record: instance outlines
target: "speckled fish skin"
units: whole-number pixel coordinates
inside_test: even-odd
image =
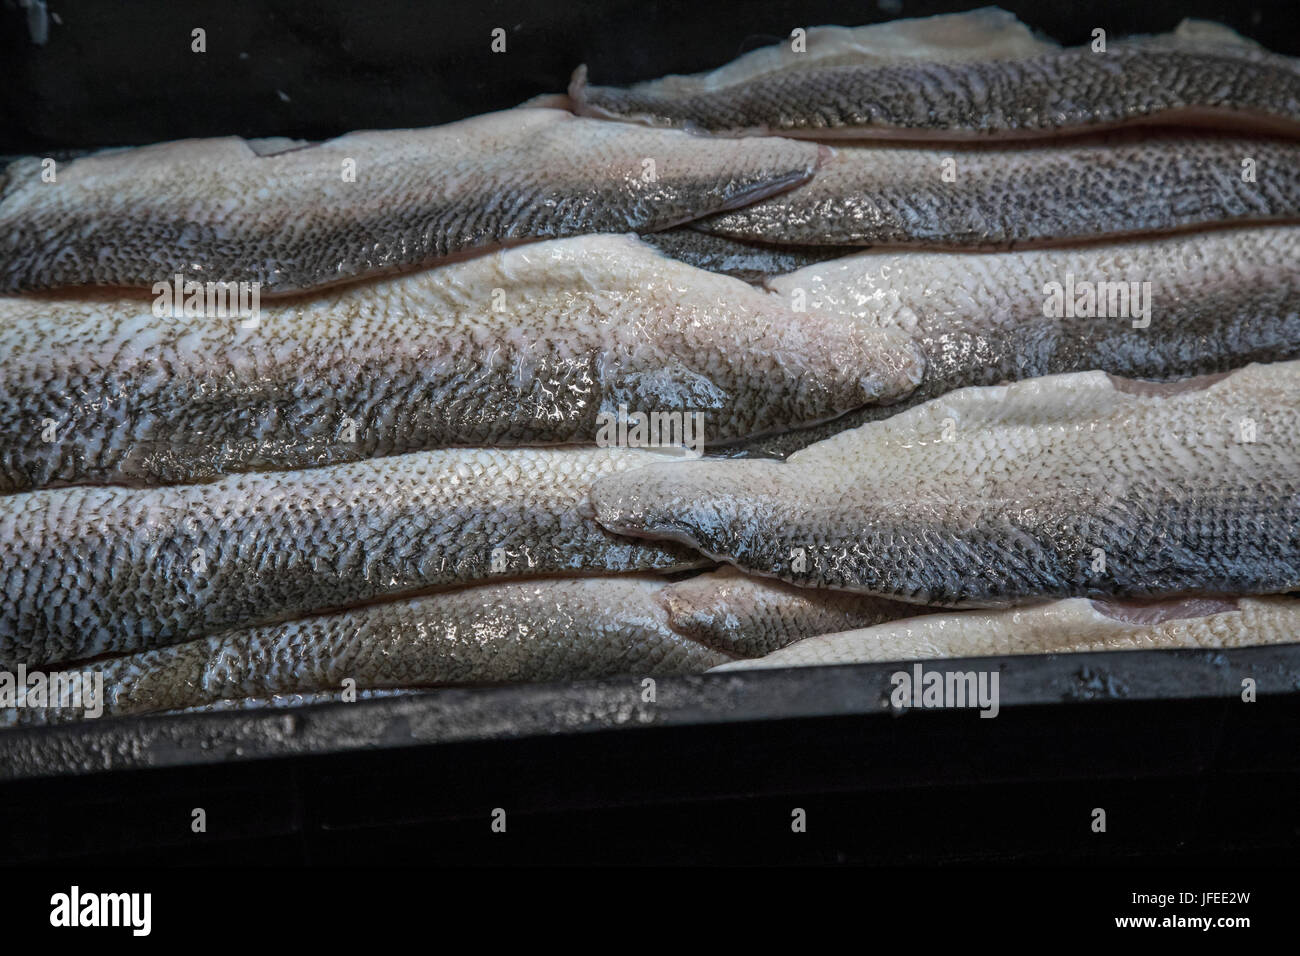
[[[877,421],[958,388],[1092,369],[1132,378],[1167,380],[1231,370],[1246,364],[1300,358],[1300,228],[1271,227],[1053,250],[992,254],[866,254],[844,258],[769,281],[766,285],[787,299],[802,288],[810,311],[908,330],[925,358],[923,378],[917,389],[897,401],[862,408],[827,424],[737,444],[729,452],[779,457],[869,421]],[[1045,317],[1045,284],[1065,283],[1067,274],[1086,282],[1150,282],[1150,326],[1136,329],[1127,318]]]
[[[978,611],[925,615],[869,628],[820,636],[797,642],[762,658],[721,664],[714,671],[1029,654],[1171,649],[1215,649],[1293,643],[1300,632],[1300,601],[1287,598],[1254,598],[1172,601],[1152,615],[1148,606],[1074,598],[1042,605],[987,613]]]
[[[840,591],[817,588],[799,588],[773,580],[746,575],[726,566],[717,571],[696,575],[671,585],[662,592],[661,599],[668,609],[670,626],[686,637],[738,657],[761,657],[796,641],[822,634],[862,627],[917,614],[917,606]]]
[[[1266,52],[1218,25],[1188,22],[1174,34],[1109,43],[1104,53],[1089,48],[1009,50],[992,46],[986,58],[972,49],[964,60],[935,50],[933,61],[904,56],[855,62],[850,55],[826,65],[793,63],[712,89],[699,85],[622,89],[587,85],[585,67],[576,73],[568,94],[580,114],[730,134],[769,133],[823,139],[835,137],[924,140],[1029,139],[1134,125],[1172,124],[1300,134],[1300,72],[1291,59]],[[972,21],[971,41],[977,48],[982,24]]]
[[[755,49],[712,71],[688,75],[671,75],[640,83],[630,88],[639,94],[680,95],[719,90],[745,83],[762,76],[819,67],[924,61],[963,62],[973,60],[1020,58],[1059,50],[1059,43],[1037,36],[1011,13],[994,6],[971,11],[920,18],[907,18],[856,27],[822,26],[807,28],[803,50],[796,52],[789,41]]]
[[[307,467],[446,446],[595,444],[603,412],[701,412],[704,445],[825,421],[864,404],[907,393],[921,377],[920,358],[906,336],[860,323],[793,313],[784,302],[743,282],[682,265],[630,237],[606,235],[547,242],[262,309],[257,329],[235,318],[158,318],[144,301],[98,297],[0,298],[0,490],[15,491],[67,483],[155,484],[204,481],[232,472]]]
[[[848,254],[850,250],[829,246],[797,245],[771,245],[755,242],[737,240],[697,230],[689,226],[641,236],[642,240],[668,256],[697,268],[755,283],[800,269],[813,264]]]
[[[0,498],[0,566],[5,570],[0,597],[0,662],[35,664],[147,649],[224,631],[421,591],[505,578],[683,569],[703,563],[686,549],[628,540],[607,533],[590,518],[587,492],[597,477],[667,458],[655,450],[613,449],[472,449],[417,453],[324,468],[231,477],[206,485],[145,489],[81,487],[24,493]]]
[[[817,146],[778,139],[728,145],[671,131],[635,130],[572,116],[563,110],[519,108],[429,129],[358,132],[321,143],[269,153],[239,138],[188,140],[106,152],[57,166],[55,183],[43,182],[39,156],[9,165],[0,181],[0,293],[88,285],[150,287],[179,273],[198,280],[261,282],[263,295],[294,292],[474,254],[508,243],[597,232],[654,231],[770,194],[808,179],[818,162]],[[355,181],[345,178],[347,160],[355,163]]]
[[[787,461],[711,460],[666,464],[596,482],[591,495],[599,522],[614,531],[691,544],[709,557],[798,585],[831,587],[911,602],[947,606],[989,606],[1071,596],[1161,597],[1189,593],[1277,593],[1300,588],[1300,362],[1248,366],[1219,380],[1196,379],[1167,386],[1121,380],[1099,372],[1054,376],[997,387],[962,389],[880,422],[862,426],[794,453]]]
[[[1300,142],[1144,131],[1126,131],[1061,143],[1022,144],[1019,148],[974,146],[958,148],[839,146],[808,184],[751,205],[700,220],[690,227],[748,242],[954,249],[1028,248],[1142,234],[1167,233],[1232,224],[1300,221]],[[1243,179],[1243,161],[1253,162],[1254,181]]]
[[[366,607],[274,626],[243,630],[83,666],[104,673],[104,715],[119,715],[202,706],[223,700],[336,690],[351,678],[359,689],[586,679],[620,675],[657,676],[699,672],[731,658],[674,633],[657,598],[666,583],[659,578],[627,577],[502,583]],[[0,723],[52,723],[82,717],[77,709],[18,707],[0,714]]]

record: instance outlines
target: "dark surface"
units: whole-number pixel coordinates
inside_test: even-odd
[[[964,661],[952,669],[999,671],[1002,713],[984,720],[971,710],[895,711],[882,705],[898,665],[862,665],[659,680],[657,704],[641,703],[636,681],[430,692],[424,695],[305,709],[154,717],[0,735],[0,767],[7,776],[72,773],[0,784],[0,860],[83,862],[571,863],[1190,862],[1293,860],[1300,842],[1300,645],[1219,652],[1137,652]],[[490,830],[490,813],[505,808],[508,840]],[[791,810],[807,810],[808,832],[790,833]],[[1091,832],[1092,810],[1100,806],[1108,814],[1106,834]],[[190,832],[194,807],[207,811],[208,832]],[[1259,700],[1241,702],[1241,679],[1257,681]]]
[[[848,25],[976,8],[980,2],[833,0],[711,0],[607,0],[574,3],[498,0],[463,3],[390,0],[235,0],[206,4],[148,0],[48,0],[48,8],[62,22],[50,22],[47,44],[34,45],[19,0],[0,0],[0,154],[140,143],[194,136],[226,135],[325,138],[354,129],[433,125],[516,104],[536,94],[563,91],[575,66],[587,62],[593,83],[622,84],[669,73],[708,70],[749,50],[786,37],[792,28],[830,23]],[[1096,26],[1113,36],[1170,30],[1187,15],[1219,20],[1281,52],[1300,56],[1295,0],[1227,4],[1211,0],[1063,3],[1010,0],[1001,4],[1032,26],[1067,44],[1085,43]],[[207,53],[191,53],[191,31],[198,26],[207,31]],[[491,53],[491,30],[507,30],[507,53]]]

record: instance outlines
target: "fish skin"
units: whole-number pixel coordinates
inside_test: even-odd
[[[1061,45],[1049,39],[1037,36],[1012,14],[994,6],[966,12],[895,20],[855,27],[821,26],[807,28],[804,49],[796,53],[788,40],[756,49],[710,72],[686,75],[670,75],[634,85],[631,89],[639,94],[677,96],[726,89],[764,76],[819,67],[894,63],[931,60],[947,62],[1018,58],[1057,51]]]
[[[477,254],[505,244],[597,232],[653,231],[768,195],[809,179],[821,154],[817,146],[772,138],[758,144],[723,144],[671,131],[629,130],[551,109],[519,108],[429,129],[357,132],[310,146],[261,155],[240,138],[189,140],[101,153],[58,166],[55,183],[43,182],[40,157],[11,164],[0,177],[0,294],[86,285],[150,287],[179,273],[196,280],[261,282],[262,295],[284,294],[432,264],[441,259]],[[344,181],[344,160],[355,160],[355,182]],[[646,180],[644,161],[655,160],[653,180]]]
[[[730,659],[728,655],[688,640],[672,630],[657,599],[666,582],[651,576],[500,583],[382,604],[265,627],[248,629],[84,665],[104,675],[104,716],[190,708],[271,695],[308,694],[337,690],[350,678],[359,689],[586,679],[621,675],[656,676],[696,673]],[[77,708],[17,708],[0,711],[0,724],[56,723],[83,717]]]
[[[810,638],[785,647],[763,658],[730,662],[712,669],[716,672],[763,668],[1052,653],[1071,653],[1167,649],[1214,649],[1292,643],[1300,632],[1300,601],[1289,598],[1243,598],[1225,602],[1170,602],[1189,605],[1176,616],[1145,623],[1131,622],[1112,616],[1117,608],[1080,597],[1040,605],[986,612],[976,610],[920,616],[868,628]]]
[[[821,634],[862,627],[917,614],[917,606],[828,589],[794,587],[777,581],[742,574],[726,565],[717,571],[704,573],[679,581],[664,589],[660,598],[668,610],[670,626],[686,637],[740,658],[761,657],[789,644]]]
[[[231,472],[308,467],[447,446],[595,444],[601,415],[625,405],[633,412],[702,412],[705,443],[730,441],[828,420],[852,409],[910,391],[921,377],[921,359],[905,334],[792,311],[784,302],[741,281],[685,266],[628,236],[603,235],[539,243],[443,267],[263,307],[256,329],[237,319],[156,317],[146,301],[101,296],[0,298],[0,492],[72,483],[161,484],[206,481]]]
[[[1083,139],[1022,145],[1016,148],[977,146],[941,149],[926,147],[839,146],[810,182],[788,192],[692,223],[691,228],[742,241],[815,245],[861,245],[879,248],[995,249],[1036,247],[1151,233],[1167,233],[1233,224],[1300,221],[1300,142],[1179,133],[1126,131]],[[1255,162],[1255,182],[1243,181],[1243,162],[1247,157]],[[954,181],[943,180],[944,163],[953,163]]]
[[[36,665],[147,649],[248,626],[434,589],[515,577],[681,570],[705,563],[684,548],[628,540],[607,533],[591,519],[587,495],[596,477],[670,457],[648,449],[473,449],[427,452],[299,471],[234,476],[209,484],[140,490],[90,485],[0,497],[0,663]]]
[[[774,245],[734,239],[697,230],[688,226],[640,236],[642,240],[666,255],[697,268],[755,283],[800,269],[813,264],[845,255],[849,250],[836,247],[805,245]]]
[[[1219,231],[1154,240],[1024,252],[961,255],[927,252],[898,254],[872,253],[843,258],[768,281],[768,287],[788,300],[797,288],[804,290],[807,308],[819,314],[907,329],[926,359],[922,381],[915,390],[899,400],[865,407],[826,424],[732,445],[728,454],[781,457],[850,428],[880,420],[958,388],[1095,369],[1130,378],[1167,380],[1226,371],[1251,363],[1300,358],[1300,228],[1274,227]],[[1083,281],[1150,281],[1150,327],[1136,330],[1123,318],[1047,318],[1043,313],[1045,283],[1064,282],[1068,273]]]
[[[1111,43],[1105,53],[1093,53],[1090,47],[1023,51],[1018,55],[929,60],[846,60],[832,65],[777,69],[722,87],[623,89],[588,85],[585,66],[576,71],[568,94],[579,114],[734,135],[772,134],[823,139],[838,137],[949,141],[1038,138],[1135,125],[1198,126],[1300,135],[1300,72],[1293,61],[1228,36],[1227,28],[1219,27]]]
[[[1276,593],[1300,589],[1300,362],[1248,366],[1217,381],[1202,379],[1165,386],[1116,379],[1098,371],[1052,376],[999,387],[967,388],[802,449],[783,461],[705,460],[662,465],[596,482],[590,496],[599,522],[615,532],[689,544],[714,559],[798,585],[836,588],[909,602],[949,606],[990,606],[1072,596],[1160,597],[1188,593]],[[1254,443],[1244,442],[1244,423],[1252,423]]]

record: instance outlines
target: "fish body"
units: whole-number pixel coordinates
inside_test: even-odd
[[[153,484],[206,481],[233,472],[309,467],[448,446],[596,444],[606,421],[620,413],[691,416],[698,447],[821,422],[868,403],[911,392],[921,375],[920,357],[904,335],[858,323],[793,314],[785,303],[740,281],[686,266],[629,237],[604,235],[537,243],[438,268],[266,305],[253,323],[234,317],[157,315],[148,302],[111,295],[0,298],[0,491],[17,491],[69,483]]]
[[[1289,598],[1252,598],[1176,600],[1153,606],[1073,598],[1036,606],[992,611],[966,611],[918,616],[873,627],[815,637],[791,644],[765,657],[720,664],[715,671],[819,665],[1034,654],[1171,649],[1215,649],[1294,643],[1300,633],[1300,601]]]
[[[664,254],[694,267],[755,283],[800,269],[813,264],[845,255],[852,251],[834,246],[767,244],[763,242],[734,239],[687,227],[681,227],[661,232],[641,235],[641,239]]]
[[[861,408],[824,425],[734,445],[731,452],[782,457],[846,429],[885,418],[956,389],[1075,371],[1100,370],[1128,378],[1167,380],[1226,371],[1251,363],[1300,358],[1300,228],[1268,227],[1059,249],[960,255],[930,252],[859,254],[769,280],[766,285],[790,304],[798,297],[809,311],[907,331],[925,360],[919,387],[904,397]]]
[[[9,164],[0,180],[0,293],[89,285],[151,288],[180,274],[194,281],[259,283],[262,295],[285,294],[476,254],[507,244],[597,232],[654,231],[765,196],[808,179],[817,164],[819,147],[777,139],[728,146],[675,132],[615,127],[554,109],[518,108],[429,129],[357,132],[317,144],[227,138],[190,140],[106,151],[56,166],[52,180],[39,156]]]
[[[418,453],[300,471],[233,476],[208,484],[145,489],[81,486],[0,497],[0,663],[34,665],[149,649],[230,630],[428,590],[520,577],[681,570],[703,563],[686,549],[630,540],[606,533],[588,514],[587,494],[596,477],[668,457],[646,449],[464,449]]]
[[[102,675],[106,716],[198,707],[256,697],[336,691],[349,680],[362,689],[561,680],[632,675],[640,677],[698,672],[730,658],[674,633],[657,598],[667,583],[658,577],[623,577],[498,583],[349,610],[271,626],[239,630],[207,638],[83,665]],[[83,716],[76,708],[19,707],[0,714],[0,723],[51,723]]]
[[[925,43],[926,21],[915,22],[911,36],[900,35],[859,56],[839,35],[824,33],[829,50],[816,57],[772,55],[765,64],[754,57],[722,78],[695,77],[625,89],[589,86],[584,67],[578,70],[568,92],[577,112],[586,115],[728,134],[771,134],[824,139],[838,137],[919,140],[1033,139],[1134,125],[1204,126],[1300,135],[1300,72],[1292,59],[1269,53],[1219,25],[1188,21],[1172,34],[1069,49],[1015,37],[1007,44],[1006,14],[980,11],[946,19],[939,25],[951,34],[966,33],[964,48],[954,56],[951,43]]]
[[[993,606],[1072,596],[1163,597],[1173,595],[1279,593],[1300,588],[1300,362],[1284,362],[1168,385],[1120,380],[1099,371],[1052,376],[995,387],[961,389],[880,422],[873,422],[802,449],[784,461],[708,460],[667,464],[597,482],[591,496],[600,523],[616,532],[690,544],[711,558],[798,585],[837,588],[901,601],[948,606]]]
[[[772,579],[746,575],[726,566],[715,571],[696,575],[677,582],[664,589],[660,598],[668,610],[669,622],[675,631],[693,640],[739,658],[760,658],[782,647],[816,635],[864,627],[918,613],[917,606],[831,589],[794,587]]]
[[[858,245],[882,248],[994,249],[1048,246],[1141,234],[1160,234],[1233,224],[1300,221],[1300,143],[1257,138],[1142,131],[1010,147],[969,146],[957,148],[839,145],[808,184],[735,210],[703,218],[689,227],[743,242],[810,245]]]

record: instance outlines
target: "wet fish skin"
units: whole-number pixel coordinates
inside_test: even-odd
[[[616,532],[690,544],[711,558],[798,585],[829,587],[910,602],[947,606],[991,606],[1070,596],[1158,597],[1188,593],[1277,593],[1300,588],[1300,362],[1248,366],[1219,381],[1193,380],[1168,387],[1119,379],[1097,372],[1052,376],[999,387],[967,388],[800,450],[784,461],[708,460],[665,465],[596,482],[591,498],[600,523]]]
[[[642,240],[664,254],[694,267],[755,283],[847,254],[849,250],[833,247],[806,245],[773,245],[733,239],[697,230],[689,226],[641,236]]]
[[[878,421],[953,390],[1053,374],[1096,369],[1131,378],[1167,380],[1226,371],[1251,363],[1300,358],[1300,228],[1275,227],[1216,231],[1203,234],[1064,249],[991,254],[874,253],[845,258],[768,281],[768,287],[787,299],[802,289],[810,311],[908,330],[926,360],[919,387],[903,398],[863,408],[820,426],[734,444],[729,454],[780,457],[870,421]],[[1127,318],[1045,317],[1046,284],[1064,283],[1069,275],[1088,282],[1149,282],[1150,326],[1136,329]]]
[[[722,144],[675,132],[615,127],[554,109],[519,108],[429,129],[360,132],[308,146],[273,145],[269,154],[238,138],[181,141],[100,153],[58,166],[55,182],[44,182],[38,156],[11,164],[0,179],[0,294],[83,285],[150,287],[179,273],[193,280],[261,282],[263,295],[291,293],[478,253],[509,243],[598,232],[654,231],[770,194],[808,179],[818,162],[819,147],[774,138],[755,144]],[[348,161],[354,163],[355,179],[346,179]]]
[[[650,449],[603,449],[472,449],[426,452],[301,471],[232,476],[210,484],[146,489],[83,486],[0,497],[0,663],[36,665],[153,648],[228,630],[434,589],[515,577],[680,570],[704,563],[688,550],[619,538],[595,525],[586,497],[596,477],[665,458]]]
[[[672,96],[721,90],[749,82],[761,76],[806,70],[813,67],[898,63],[920,61],[963,62],[973,60],[1022,58],[1060,50],[1060,44],[1036,35],[1012,14],[994,6],[961,13],[899,19],[856,27],[820,26],[806,28],[803,48],[797,52],[791,43],[783,42],[755,49],[710,72],[686,75],[670,75],[634,85],[631,89],[637,93]]]
[[[911,617],[918,612],[917,606],[840,591],[795,587],[773,580],[746,575],[726,566],[716,571],[696,575],[668,586],[661,594],[674,630],[693,640],[741,658],[761,657],[789,644],[821,634],[864,627],[901,617]]]
[[[790,311],[787,304],[744,283],[686,266],[627,236],[604,235],[540,243],[447,266],[263,307],[255,329],[234,318],[156,317],[146,301],[101,296],[0,298],[0,492],[71,483],[151,484],[206,481],[231,472],[308,467],[447,446],[594,444],[599,437],[601,413],[702,413],[704,443],[723,442],[823,421],[871,401],[909,392],[920,378],[920,359],[906,335]]]
[[[199,707],[256,696],[316,693],[339,689],[348,678],[364,689],[578,679],[623,675],[656,676],[699,672],[731,658],[673,632],[657,599],[666,582],[652,576],[499,583],[383,604],[266,627],[248,629],[85,665],[104,674],[105,716]],[[0,723],[56,723],[83,717],[78,708],[18,708],[0,712]]]
[[[1122,615],[1135,611],[1140,615],[1147,610],[1143,605],[1127,605],[1073,598],[1032,607],[926,615],[857,630],[814,637],[790,645],[761,659],[732,661],[712,669],[717,672],[762,668],[1051,653],[1070,653],[1166,649],[1212,649],[1292,643],[1300,631],[1300,601],[1289,598],[1254,598],[1172,601],[1153,620],[1126,620]]]
[[[693,223],[691,228],[738,240],[755,242],[969,250],[1038,247],[1141,234],[1165,233],[1235,224],[1300,221],[1300,143],[1256,138],[1143,131],[1125,132],[1056,143],[1022,144],[1015,148],[979,146],[952,148],[839,145],[811,181],[791,191]],[[1254,163],[1254,181],[1243,177],[1243,161]]]
[[[585,67],[576,72],[568,93],[579,114],[729,134],[775,134],[822,139],[834,137],[923,140],[1029,139],[1134,125],[1175,124],[1300,135],[1300,72],[1291,60],[1210,31],[1193,37],[1175,35],[1112,43],[1103,54],[1086,47],[945,62],[904,59],[780,69],[714,89],[618,88],[588,86]]]

